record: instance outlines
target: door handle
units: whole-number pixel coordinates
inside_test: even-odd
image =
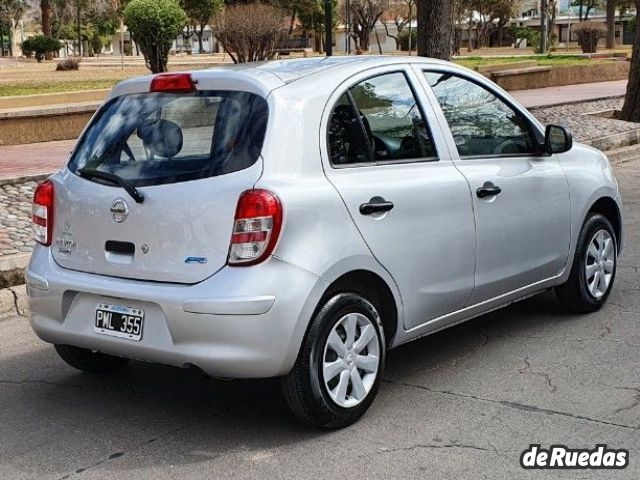
[[[500,187],[495,185],[491,182],[485,182],[483,186],[477,189],[476,193],[478,198],[482,199],[492,197],[499,195],[503,191]]]
[[[382,197],[372,197],[368,203],[364,203],[360,205],[359,210],[362,215],[370,215],[376,213],[380,213],[389,211],[394,208],[394,204],[391,202],[386,200]]]

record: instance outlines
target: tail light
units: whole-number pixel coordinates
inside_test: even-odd
[[[282,223],[282,206],[277,196],[270,191],[259,189],[251,189],[241,194],[237,205],[227,264],[240,266],[253,265],[261,262],[271,254],[278,239]]]
[[[54,186],[52,182],[47,180],[37,186],[34,195],[32,210],[33,233],[36,241],[46,246],[51,245],[51,241],[53,226],[54,192]]]

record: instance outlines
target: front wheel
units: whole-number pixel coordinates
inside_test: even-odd
[[[564,284],[556,288],[557,297],[564,308],[574,313],[590,313],[598,310],[604,305],[611,291],[615,278],[617,263],[617,241],[614,229],[605,216],[594,212],[586,220],[579,236],[571,272],[568,281]]]
[[[345,293],[335,296],[325,303],[313,319],[304,340],[297,360],[291,372],[282,379],[283,393],[294,415],[306,423],[326,428],[342,428],[355,422],[364,414],[374,400],[383,374],[386,348],[382,324],[377,310],[369,301],[357,294]]]

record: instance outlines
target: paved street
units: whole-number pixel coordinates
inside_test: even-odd
[[[579,479],[639,479],[640,473],[640,159],[616,169],[625,200],[627,237],[615,287],[605,309],[589,316],[566,315],[558,311],[551,295],[545,294],[397,349],[389,355],[386,376],[376,403],[360,423],[339,432],[309,431],[291,419],[273,381],[212,382],[197,372],[134,362],[119,374],[93,377],[78,373],[60,361],[51,347],[37,340],[23,316],[0,321],[0,479],[125,479],[136,478],[317,479],[372,478],[477,479],[564,478]],[[625,471],[523,471],[519,465],[520,453],[532,443],[553,444],[591,448],[600,443],[630,450],[630,465]]]

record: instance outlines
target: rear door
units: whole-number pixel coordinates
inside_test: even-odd
[[[476,286],[471,303],[475,304],[557,276],[566,266],[570,243],[570,204],[568,182],[557,157],[540,153],[541,134],[525,114],[492,89],[458,73],[435,69],[423,72],[451,130],[450,139],[458,153],[456,164],[469,183],[473,197],[477,235],[477,255]]]
[[[201,282],[225,265],[237,201],[241,192],[252,187],[262,174],[260,155],[268,114],[266,101],[253,93],[223,91],[197,91],[182,93],[150,93],[125,95],[112,100],[102,108],[82,137],[63,176],[57,180],[54,229],[52,250],[55,261],[63,267],[86,272],[129,278],[181,283]],[[85,170],[93,170],[121,177],[143,194],[145,200],[139,204],[124,189],[110,181],[84,174]]]
[[[327,108],[329,114],[323,123],[327,135],[321,142],[323,151],[328,158],[326,174],[342,197],[353,219],[373,254],[395,279],[402,296],[405,314],[405,328],[410,329],[465,306],[473,290],[475,259],[475,230],[470,196],[466,181],[451,161],[439,131],[430,129],[434,124],[432,111],[425,102],[424,94],[413,87],[411,70],[399,67],[374,71],[355,77],[336,91]]]

